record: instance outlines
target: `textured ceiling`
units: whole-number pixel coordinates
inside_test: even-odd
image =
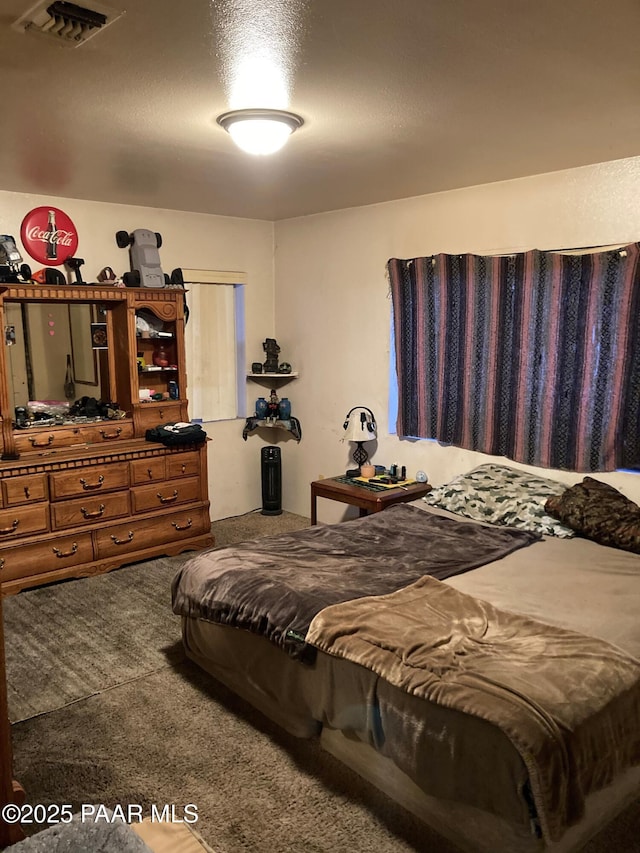
[[[67,49],[36,35],[17,33],[9,26],[34,0],[2,0],[0,7],[0,67],[2,74],[1,188],[7,190],[274,220],[596,163],[640,154],[639,61],[640,3],[631,0],[298,0],[103,0],[127,13],[79,48]],[[214,119],[230,107],[262,106],[271,97],[271,106],[288,107],[306,120],[282,151],[266,159],[240,153]],[[242,87],[242,68],[258,60],[255,94]],[[268,62],[278,67],[280,89],[267,72]]]

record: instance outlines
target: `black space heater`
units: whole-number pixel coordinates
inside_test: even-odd
[[[261,449],[262,506],[262,515],[278,515],[282,513],[282,502],[281,449],[276,446],[266,446]]]

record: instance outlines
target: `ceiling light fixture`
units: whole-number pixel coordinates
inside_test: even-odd
[[[218,117],[217,121],[231,136],[238,147],[248,153],[258,155],[266,155],[274,153],[283,147],[292,133],[303,125],[303,120],[300,116],[286,111],[267,109],[243,109],[226,112]]]

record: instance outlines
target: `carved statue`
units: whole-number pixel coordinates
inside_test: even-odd
[[[264,373],[278,373],[278,356],[280,352],[280,348],[275,339],[267,338],[263,343],[263,349],[266,354],[266,359],[264,363]]]

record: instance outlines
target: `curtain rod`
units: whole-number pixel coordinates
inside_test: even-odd
[[[622,248],[630,244],[627,242],[625,243],[621,243],[602,245],[573,247],[567,248],[559,248],[540,250],[541,251],[570,253],[584,251],[602,251],[618,249]]]
[[[541,252],[570,254],[612,250],[621,250],[636,241],[596,246],[587,246],[564,248],[543,249],[537,250]],[[500,252],[484,255],[484,257],[513,257],[518,254],[523,254],[534,249],[525,250],[510,252]],[[438,254],[456,255],[461,258],[465,254],[469,254],[476,255],[476,252],[466,253],[450,253],[444,252],[421,256],[431,260],[433,265]],[[411,265],[415,259],[409,259],[404,262]],[[627,256],[625,251],[623,256]]]
[[[602,245],[556,248],[548,249],[527,249],[518,251],[504,252],[499,252],[485,256],[490,257],[512,257],[518,254],[524,254],[529,251],[537,251],[549,253],[563,253],[568,254],[593,252],[622,249],[629,245],[629,242]],[[427,257],[435,258],[437,255],[431,255]],[[461,256],[461,253],[452,253]]]

